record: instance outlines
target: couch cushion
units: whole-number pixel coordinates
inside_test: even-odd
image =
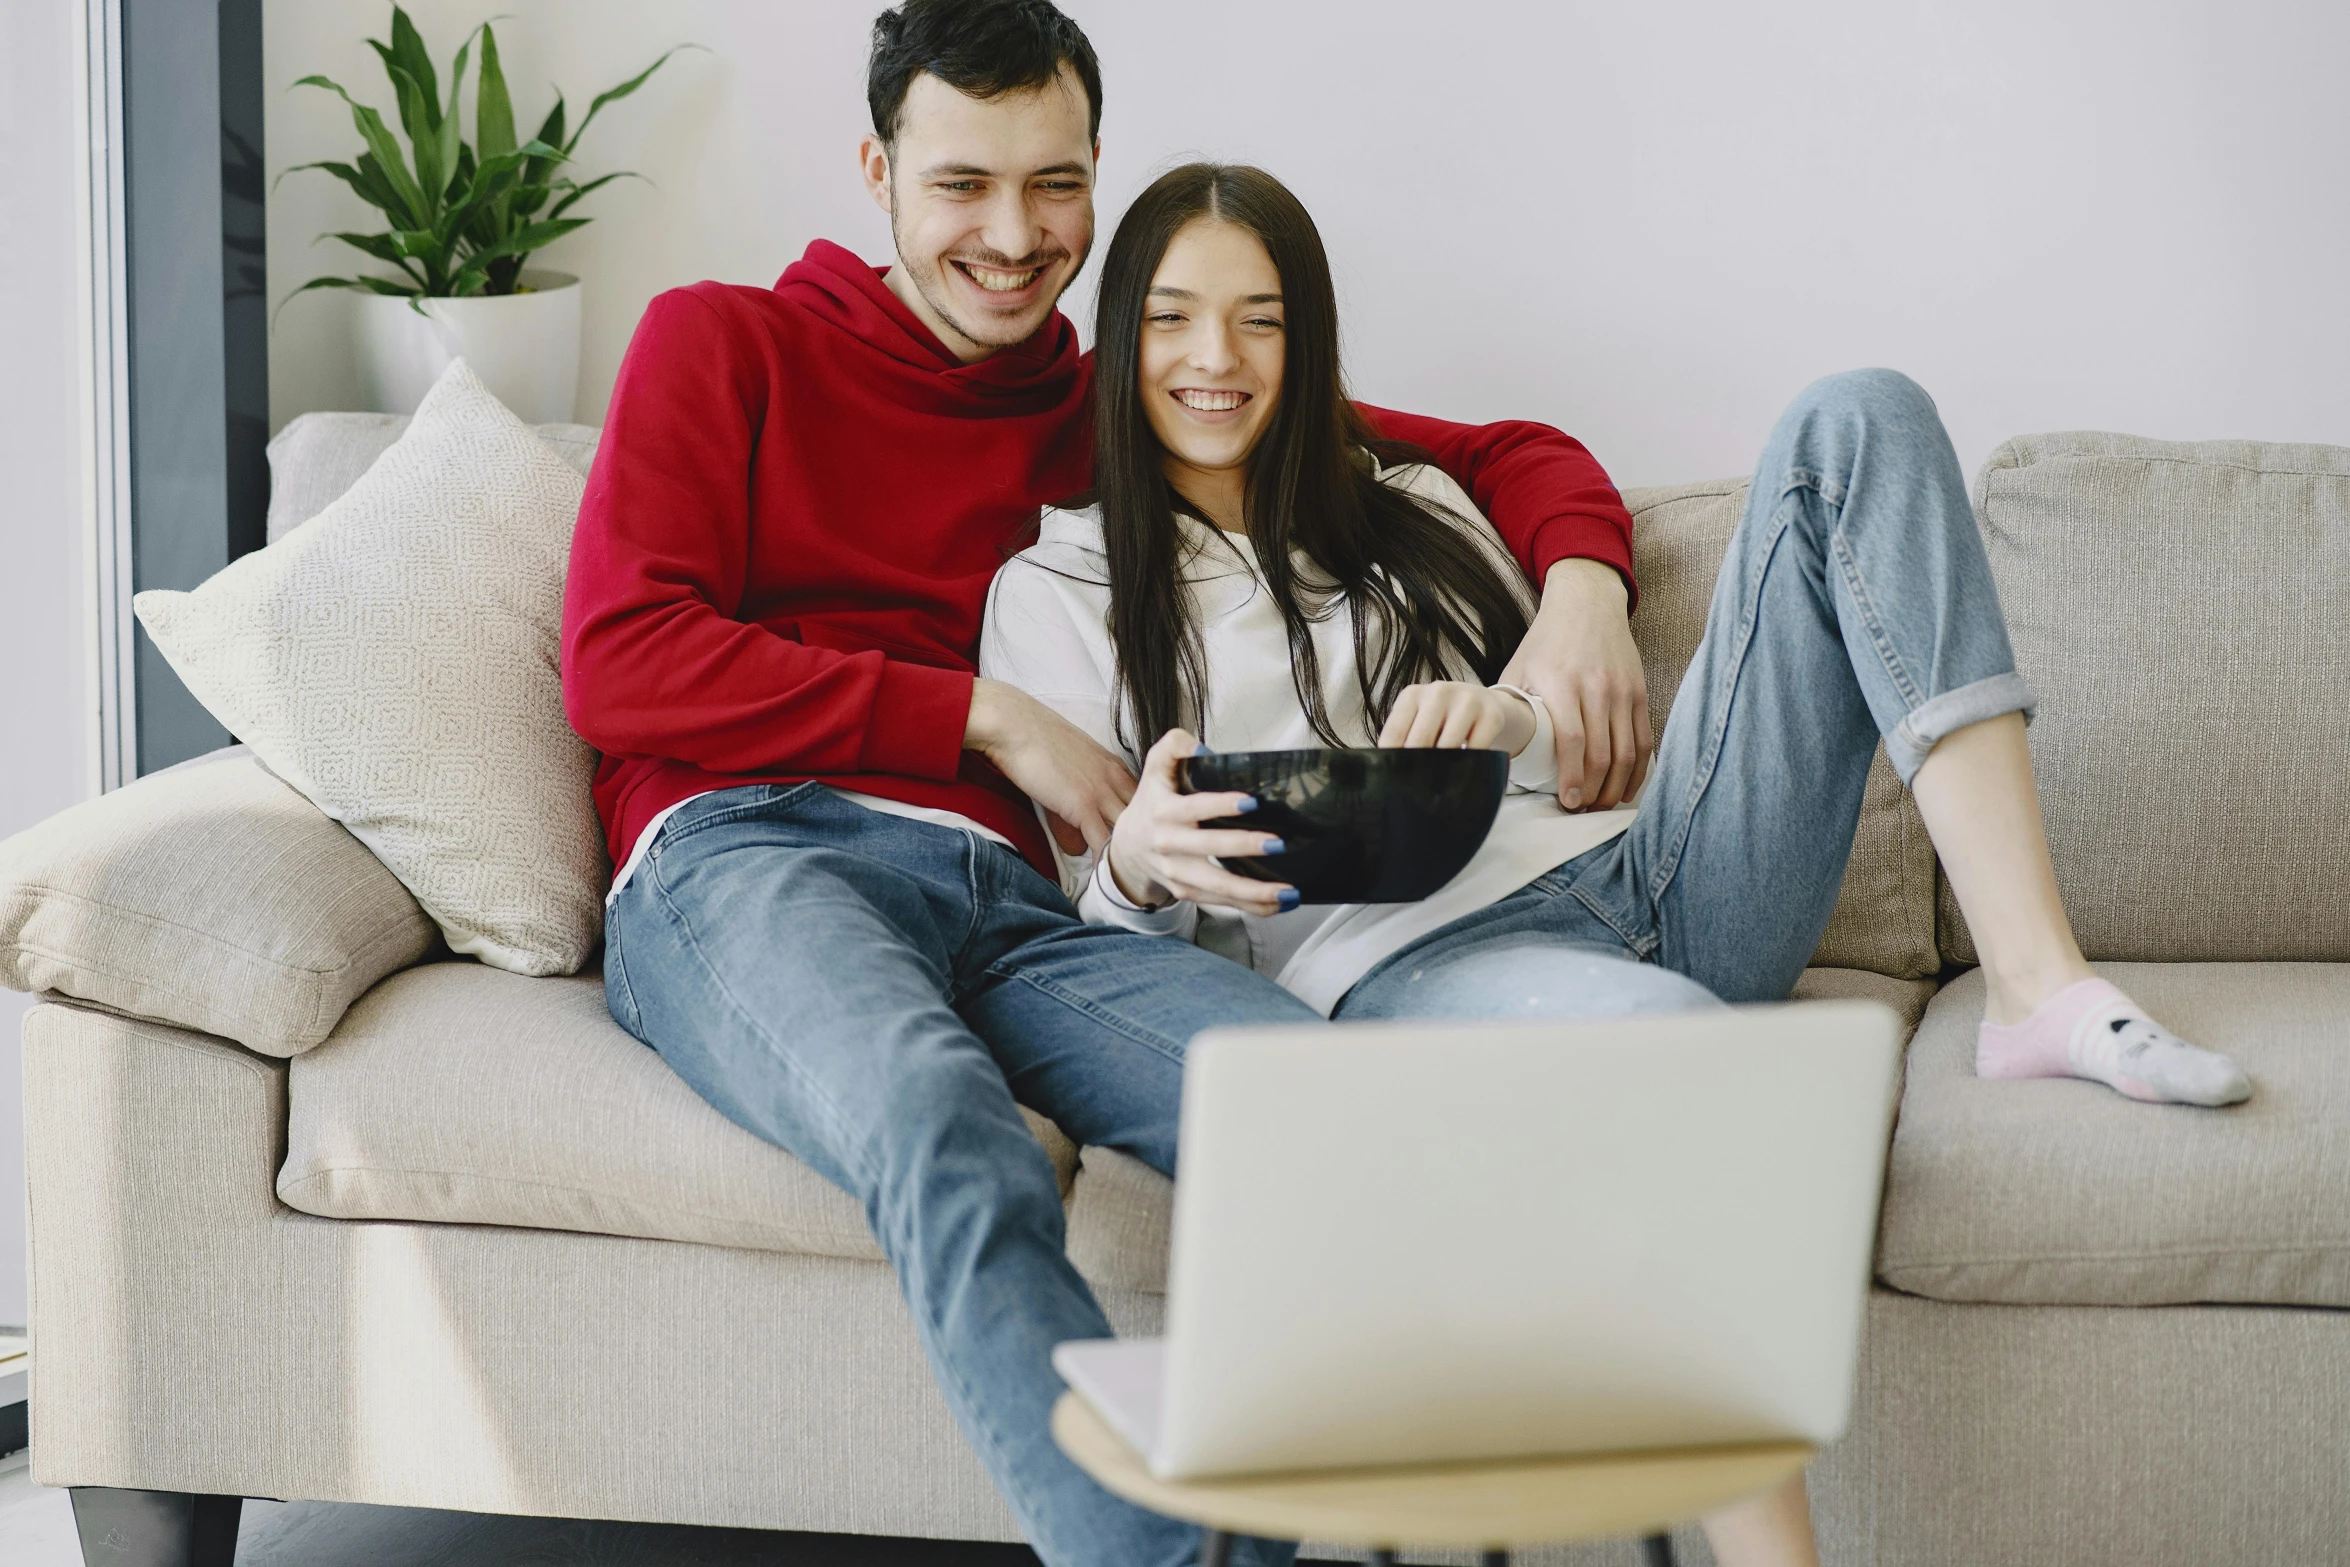
[[[21,990],[55,992],[119,1012],[226,1037],[266,1055],[293,1056],[323,1040],[353,1000],[385,975],[421,959],[435,945],[435,930],[413,897],[367,848],[238,746],[166,770],[69,809],[0,843],[0,983]]]
[[[2342,716],[2350,709],[2350,448],[2226,441],[2178,443],[2082,432],[2016,438],[1994,451],[1978,478],[1977,509],[2022,673],[2040,698],[2031,743],[2059,881],[2080,942],[2092,960],[2350,960],[2350,753]],[[1944,949],[1954,962],[1973,962],[1973,943],[1944,888]]]
[[[1083,1276],[1100,1289],[1164,1293],[1171,1232],[1173,1185],[1165,1176],[1127,1154],[1089,1146],[1083,1150],[1070,1202],[1068,1254]],[[1862,999],[1877,1001],[1895,1011],[1905,1036],[1916,1026],[1936,988],[1932,981],[1896,979],[1865,970],[1814,968],[1801,976],[1793,996],[1801,1000]]]
[[[293,418],[267,445],[271,484],[265,536],[271,544],[342,496],[409,427],[411,416],[360,412],[312,412]],[[532,425],[532,430],[585,479],[601,432],[597,427],[572,424]]]
[[[1910,979],[1938,972],[1934,896],[1935,860],[1922,820],[1880,749],[1869,776],[1853,848],[1835,911],[1812,962]],[[1747,481],[1739,479],[1675,487],[1628,490],[1623,497],[1635,516],[1635,563],[1641,598],[1631,626],[1645,664],[1654,729],[1661,734],[1673,699],[1702,635],[1717,571],[1746,500]]]
[[[1898,1289],[1946,1301],[2125,1305],[2220,1302],[2350,1307],[2350,1066],[2350,964],[2104,964],[2099,969],[2187,1039],[2235,1054],[2256,1084],[2251,1101],[2222,1111],[2138,1104],[2099,1085],[2070,1080],[1984,1081],[1973,1075],[1973,1044],[1985,993],[1979,969],[1936,996],[1910,1048],[1904,1096],[1889,1166],[1878,1265],[1880,1279]]]
[[[563,583],[582,485],[579,475],[504,408],[460,359],[435,384],[402,437],[345,496],[278,543],[240,558],[190,593],[148,590],[134,599],[141,621],[190,692],[270,766],[375,852],[435,919],[452,949],[525,974],[574,973],[599,944],[609,867],[590,788],[595,755],[571,728],[563,708],[558,662]]]
[[[288,1141],[277,1190],[288,1206],[323,1217],[487,1224],[643,1237],[876,1260],[882,1258],[858,1204],[790,1155],[732,1124],[698,1097],[657,1055],[610,1020],[598,977],[531,979],[468,962],[442,962],[396,974],[358,1001],[328,1042],[299,1059],[289,1077]],[[1048,1120],[1027,1114],[1068,1190],[1076,1151]]]

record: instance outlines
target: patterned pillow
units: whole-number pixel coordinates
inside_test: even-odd
[[[190,593],[146,591],[134,601],[141,621],[188,688],[271,768],[377,854],[439,926],[453,950],[531,976],[576,972],[597,944],[608,867],[589,789],[594,755],[569,727],[562,706],[557,656],[564,571],[583,483],[579,475],[490,394],[462,359],[445,371],[402,436],[341,499],[270,547],[242,558]]]

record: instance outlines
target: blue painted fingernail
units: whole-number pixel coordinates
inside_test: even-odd
[[[1301,895],[1295,888],[1283,888],[1279,894],[1278,900],[1281,913],[1292,911],[1301,905]]]
[[[1236,808],[1242,814],[1250,813],[1259,809],[1260,802],[1253,796],[1243,796],[1239,801]]]
[[[1195,750],[1192,754],[1195,756],[1211,754],[1211,748],[1203,742],[1201,742],[1195,745]]]
[[[1285,841],[1278,837],[1271,837],[1266,840],[1259,850],[1260,855],[1277,855],[1285,852],[1286,848]]]

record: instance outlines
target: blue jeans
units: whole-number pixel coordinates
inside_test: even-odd
[[[1049,1435],[1049,1411],[1062,1386],[1048,1359],[1060,1341],[1111,1336],[1113,1330],[1064,1253],[1064,1213],[1053,1166],[1015,1109],[1016,1100],[1047,1114],[1082,1144],[1118,1148],[1173,1173],[1182,1062],[1189,1039],[1209,1025],[1317,1022],[1316,1013],[1265,979],[1192,945],[1084,924],[1061,892],[1009,851],[963,831],[874,812],[812,784],[734,788],[690,803],[670,818],[607,913],[606,989],[610,1013],[733,1122],[790,1151],[858,1200],[892,1265],[938,1382],[961,1426],[1046,1563],[1177,1567],[1198,1557],[1200,1531],[1110,1497],[1061,1454]],[[1295,1547],[1243,1540],[1241,1559],[1281,1567]]]
[[[1389,957],[1357,983],[1333,1014],[1341,1019],[1591,1015],[1785,999],[1821,939],[1840,888],[1878,741],[1906,784],[1941,737],[1983,720],[2030,709],[1959,467],[1932,401],[1912,380],[1886,369],[1830,376],[1802,392],[1774,429],[1718,576],[1703,639],[1671,712],[1633,825],[1622,835]]]

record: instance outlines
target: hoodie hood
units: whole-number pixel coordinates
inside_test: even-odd
[[[1007,400],[1026,409],[1059,404],[1082,394],[1091,359],[1080,352],[1074,326],[1057,307],[1034,336],[965,366],[883,281],[885,269],[872,267],[846,248],[820,238],[777,280],[775,294],[830,327],[843,332],[909,376],[925,380],[949,399]]]

